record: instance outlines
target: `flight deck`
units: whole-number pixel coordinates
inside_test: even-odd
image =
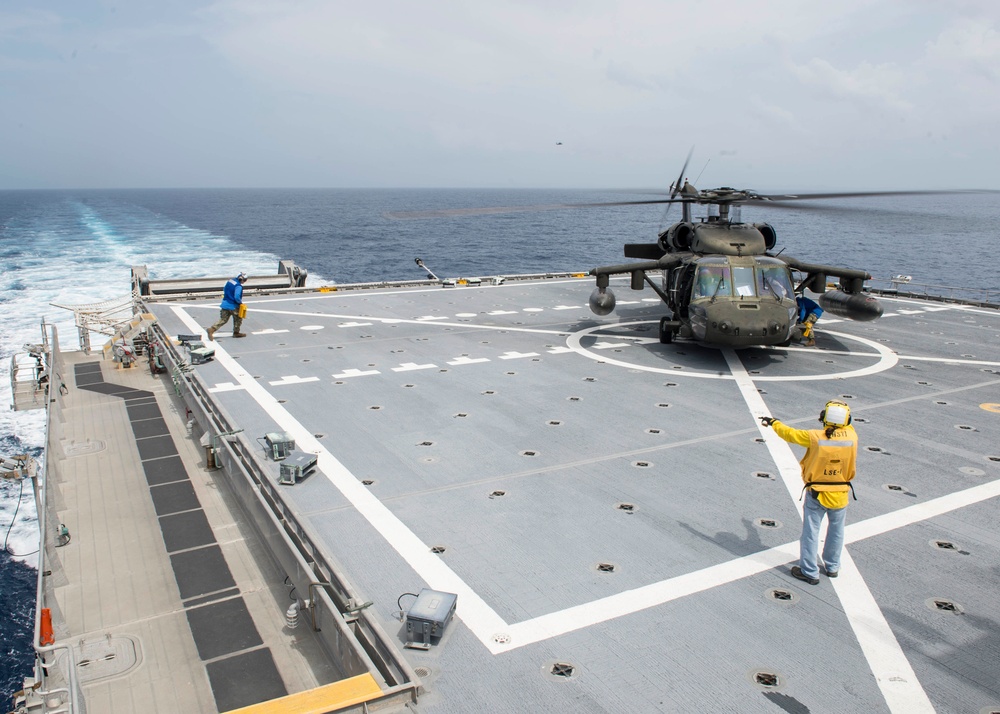
[[[149,298],[144,305],[171,346],[173,383],[193,411],[206,453],[236,480],[253,470],[310,568],[319,562],[355,596],[337,609],[372,621],[394,656],[419,679],[418,711],[453,711],[1000,711],[1000,630],[994,598],[1000,567],[1000,451],[996,437],[1000,420],[1000,314],[996,309],[889,297],[876,323],[820,319],[815,345],[720,351],[681,340],[662,345],[656,329],[664,307],[655,294],[611,281],[619,294],[617,314],[596,319],[587,306],[591,283],[570,274],[464,282],[247,292],[246,339],[232,339],[230,325],[215,334],[212,359],[192,365],[180,336],[201,337],[218,316],[218,297]],[[756,420],[769,414],[799,428],[814,428],[822,405],[833,397],[850,403],[861,445],[841,576],[810,587],[787,572],[797,560],[802,504],[797,451]],[[456,597],[456,612],[423,647],[416,647],[405,615],[424,589]],[[289,480],[266,435],[285,433],[312,466]],[[285,569],[305,599],[310,576],[300,565]]]

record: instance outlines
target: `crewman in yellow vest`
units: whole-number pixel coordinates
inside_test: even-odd
[[[832,578],[838,575],[844,538],[844,526],[849,492],[853,493],[851,482],[855,475],[858,437],[851,423],[850,407],[841,401],[828,401],[819,417],[824,429],[803,430],[792,428],[771,417],[760,417],[763,425],[772,427],[777,435],[786,441],[806,447],[805,455],[800,459],[804,489],[808,494],[803,511],[803,528],[800,540],[800,564],[791,568],[791,574],[798,579],[814,585],[819,583],[818,544],[819,532],[824,516],[828,519],[827,533],[822,555],[824,574]]]

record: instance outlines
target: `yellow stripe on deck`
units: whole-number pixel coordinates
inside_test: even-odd
[[[226,714],[324,714],[371,700],[381,694],[381,689],[372,676],[366,673],[330,684],[230,711]]]

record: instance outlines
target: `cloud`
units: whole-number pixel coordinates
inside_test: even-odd
[[[992,22],[984,19],[960,18],[942,31],[934,41],[926,43],[926,57],[928,62],[957,72],[971,72],[994,81],[1000,80],[1000,35],[994,27]]]
[[[887,108],[903,112],[908,112],[913,109],[913,104],[901,97],[900,93],[905,85],[905,74],[893,62],[875,65],[863,60],[852,70],[838,69],[825,59],[814,58],[803,64],[792,64],[790,68],[793,75],[804,85],[838,100],[856,101],[865,104],[879,104]]]
[[[704,5],[643,0],[493,0],[489,3],[319,0],[193,0],[182,3],[85,4],[56,0],[38,11],[22,0],[15,11],[0,10],[0,77],[11,112],[4,128],[16,137],[0,171],[0,180],[16,186],[23,176],[49,176],[54,186],[99,181],[104,185],[228,185],[659,185],[667,183],[692,144],[726,184],[734,171],[746,170],[746,180],[763,187],[770,171],[782,182],[802,188],[818,174],[837,182],[836,166],[870,161],[872,181],[919,180],[898,165],[929,165],[928,154],[955,167],[961,156],[975,157],[980,168],[1000,160],[995,128],[1000,112],[996,0],[907,0],[842,0],[834,2],[715,0],[708,15]]]

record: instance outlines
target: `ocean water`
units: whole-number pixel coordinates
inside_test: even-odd
[[[679,207],[635,206],[554,210],[396,221],[386,212],[501,206],[553,205],[656,198],[655,191],[411,189],[389,190],[190,189],[176,190],[0,191],[0,360],[5,365],[27,343],[39,342],[41,320],[56,324],[63,349],[78,344],[71,313],[51,304],[76,305],[99,302],[128,295],[131,265],[147,265],[153,278],[222,276],[275,273],[279,259],[291,259],[310,272],[309,285],[426,277],[413,260],[419,256],[440,278],[557,271],[585,271],[596,266],[623,262],[622,245],[627,242],[654,242],[658,231],[681,216]],[[1000,290],[997,262],[1000,194],[956,194],[835,200],[793,208],[765,207],[743,208],[743,220],[770,222],[777,230],[779,248],[802,260],[865,269],[884,283],[894,274],[907,274],[920,283]],[[19,687],[32,662],[30,643],[38,534],[31,489],[4,481],[0,485],[0,529],[4,534],[4,553],[0,553],[0,699]],[[0,410],[0,457],[26,452],[43,459],[44,415]],[[0,402],[10,405],[10,383],[0,379]],[[589,296],[590,284],[581,286],[581,300]]]

